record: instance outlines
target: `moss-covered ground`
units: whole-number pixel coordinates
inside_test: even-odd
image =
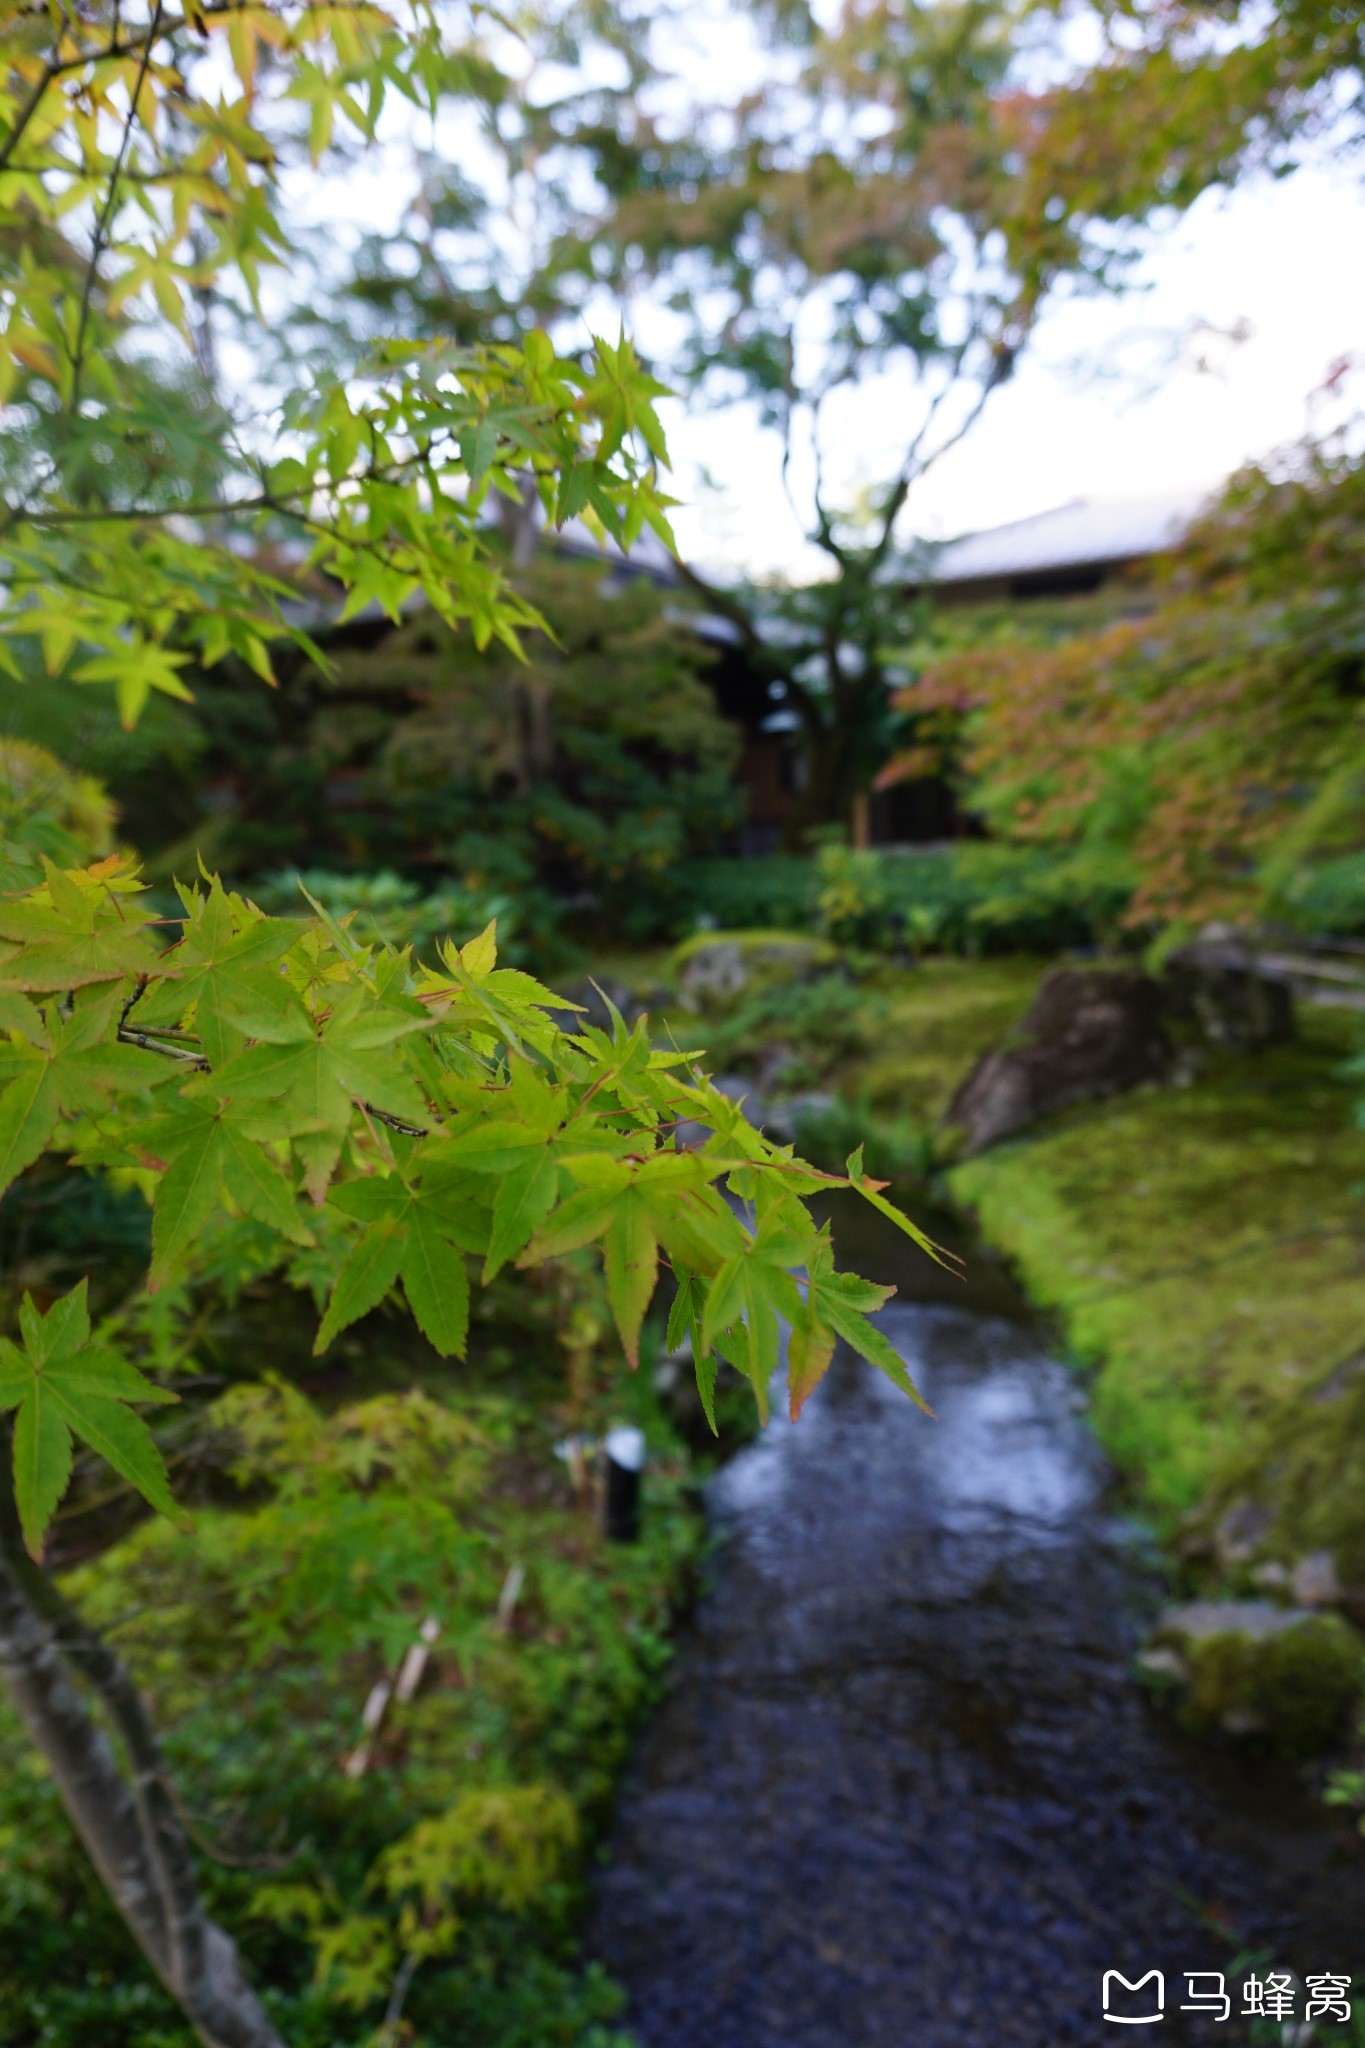
[[[1247,1497],[1274,1518],[1259,1547],[1270,1558],[1330,1547],[1345,1578],[1365,1584],[1365,1377],[1350,1370],[1365,1345],[1365,1142],[1351,1124],[1351,1092],[1338,1071],[1352,1036],[1342,1013],[1307,1010],[1296,1045],[1209,1060],[1191,1086],[1150,1088],[1077,1113],[951,1171],[954,1200],[973,1209],[986,1239],[1009,1256],[1034,1300],[1058,1313],[1073,1353],[1095,1369],[1093,1417],[1106,1446],[1166,1533],[1197,1509],[1206,1525],[1226,1507]]]

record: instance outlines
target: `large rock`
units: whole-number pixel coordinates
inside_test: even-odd
[[[981,1059],[955,1094],[943,1122],[957,1137],[958,1156],[972,1157],[1021,1129],[1076,1103],[1101,1099],[1163,1075],[1172,1051],[1162,1022],[1163,994],[1159,984],[1145,975],[1119,970],[1064,969],[1048,974],[1014,1035]]]
[[[1311,1756],[1333,1740],[1360,1688],[1363,1671],[1361,1637],[1336,1615],[1256,1601],[1197,1601],[1167,1609],[1158,1619],[1153,1645],[1141,1660],[1155,1679],[1173,1682],[1180,1694],[1180,1717],[1191,1732],[1260,1738],[1287,1756]]]
[[[1292,988],[1287,980],[1266,972],[1245,940],[1235,935],[1205,935],[1172,955],[1166,963],[1164,982],[1170,1016],[1193,1023],[1213,1042],[1239,1049],[1251,1049],[1292,1039],[1295,1026]]]

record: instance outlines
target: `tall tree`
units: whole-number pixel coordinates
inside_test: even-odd
[[[487,327],[510,340],[543,322],[565,347],[604,300],[627,305],[665,373],[698,403],[756,401],[762,422],[781,434],[784,479],[803,528],[828,563],[826,578],[784,593],[722,589],[685,564],[683,572],[709,608],[729,618],[779,701],[802,720],[810,769],[808,819],[843,816],[887,751],[889,649],[905,640],[903,513],[916,480],[971,426],[992,391],[1008,378],[1057,268],[1019,223],[1011,201],[1031,104],[1014,79],[1015,17],[999,0],[948,0],[930,6],[850,5],[827,27],[802,0],[776,11],[739,5],[715,18],[715,34],[740,53],[757,37],[760,87],[724,95],[710,66],[700,82],[674,16],[552,0],[534,13],[521,64],[490,74],[457,162],[435,150],[419,152],[399,232],[366,240],[345,294],[318,323],[344,346],[357,321],[466,336]],[[885,471],[858,506],[841,503],[829,481],[831,416],[848,390],[880,374],[895,410]],[[509,518],[514,558],[533,544],[525,520]],[[583,483],[571,481],[564,504],[591,510]]]
[[[1069,60],[1048,7],[1021,14],[983,0],[905,6],[858,0],[816,13],[798,1],[751,15],[770,43],[762,85],[722,96],[708,67],[701,88],[621,103],[596,163],[607,201],[603,225],[619,288],[658,287],[683,335],[673,359],[697,391],[725,404],[746,398],[781,438],[784,477],[803,531],[825,558],[826,574],[785,593],[721,588],[689,571],[709,603],[732,619],[780,701],[799,715],[809,772],[804,818],[844,818],[890,746],[887,683],[906,679],[890,650],[904,646],[907,522],[917,481],[969,429],[1012,370],[1052,292],[1063,279],[1106,287],[1120,282],[1140,224],[1260,165],[1286,168],[1309,136],[1360,132],[1363,10],[1308,1],[1268,11],[1215,0],[1112,0],[1090,11],[1101,47],[1093,64]],[[886,463],[852,507],[830,489],[841,397],[873,376],[886,398]]]
[[[888,748],[892,648],[905,642],[906,509],[919,478],[972,428],[992,393],[1009,378],[1060,267],[1019,220],[1013,201],[1021,153],[1030,146],[1031,98],[1018,81],[1015,15],[992,0],[951,0],[921,7],[851,0],[832,17],[799,4],[756,14],[772,45],[766,84],[722,100],[711,89],[630,109],[599,158],[615,280],[652,279],[681,325],[678,367],[700,396],[724,403],[747,399],[781,439],[783,481],[800,527],[825,559],[826,574],[785,592],[720,588],[689,568],[689,581],[738,629],[779,703],[800,718],[807,768],[804,820],[845,819]],[[829,481],[842,399],[874,377],[885,397],[888,428],[882,473],[853,505]]]

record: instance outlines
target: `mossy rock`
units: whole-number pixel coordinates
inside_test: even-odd
[[[800,982],[831,971],[841,962],[838,949],[818,937],[762,930],[697,933],[682,944],[672,956],[671,969],[683,998],[699,1007],[722,1008],[759,988]]]
[[[1195,1734],[1257,1738],[1287,1757],[1302,1758],[1319,1753],[1335,1739],[1365,1675],[1365,1646],[1357,1632],[1336,1615],[1281,1609],[1259,1602],[1203,1602],[1167,1611],[1157,1626],[1156,1640],[1176,1647],[1185,1671],[1179,1718]]]

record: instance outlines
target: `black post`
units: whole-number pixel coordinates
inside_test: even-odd
[[[604,1523],[606,1538],[615,1541],[635,1541],[639,1534],[641,1479],[647,1453],[642,1430],[632,1426],[618,1425],[608,1431],[603,1443],[603,1456],[605,1480]]]

